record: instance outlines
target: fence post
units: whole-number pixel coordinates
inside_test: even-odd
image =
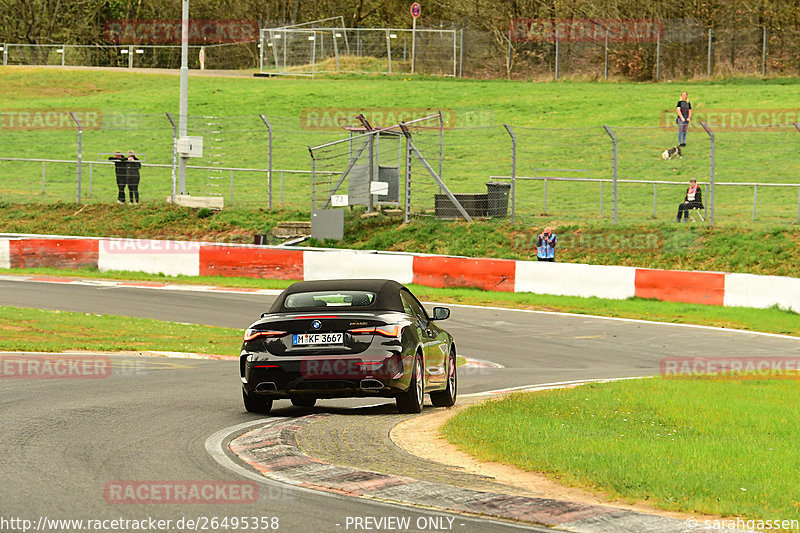
[[[606,29],[605,34],[605,40],[604,57],[605,55],[604,64],[604,80],[607,81],[608,79],[608,61],[609,57],[608,40],[608,29]]]
[[[42,195],[46,195],[46,162],[42,160]]]
[[[93,193],[93,162],[91,161],[89,162],[90,178],[90,182],[89,197],[92,197]]]
[[[133,63],[134,49],[133,45],[129,45],[128,50],[128,68],[131,69],[133,68]]]
[[[460,33],[460,40],[459,55],[460,53],[458,76],[459,78],[463,77],[463,72],[464,50],[464,32],[465,32],[464,28],[461,28]]]
[[[709,28],[708,35],[708,44],[707,67],[707,77],[710,78],[712,71],[712,39],[713,35],[712,28]]]
[[[439,175],[441,179],[443,175],[443,150],[444,146],[443,139],[443,115],[440,109],[439,113]],[[440,186],[440,194],[444,193],[443,192]]]
[[[310,146],[308,148],[311,155],[311,161],[312,165],[311,174],[311,210],[313,211],[315,208],[315,192],[316,170],[316,161],[314,153]]]
[[[260,114],[259,116],[267,127],[268,131],[268,158],[267,181],[268,205],[268,209],[272,210],[272,128],[270,123],[264,114]]]
[[[654,183],[654,187],[653,208],[653,219],[657,218],[657,183]]]
[[[762,48],[762,78],[766,78],[766,66],[767,44],[767,30],[766,26],[763,27]]]
[[[166,115],[173,128],[172,171],[172,182],[171,199],[174,204],[176,192],[176,179],[177,173],[176,169],[177,163],[177,150],[178,130],[178,126],[169,112],[166,113]]]
[[[78,204],[81,204],[81,192],[82,170],[82,125],[74,112],[70,112],[71,117],[77,126],[78,137],[77,166],[77,190],[76,195]]]
[[[231,173],[230,190],[230,204],[233,205],[234,185],[234,171],[232,168],[230,172]]]
[[[516,136],[513,130],[509,124],[504,124],[504,126],[511,138],[512,144],[511,169],[511,177],[510,200],[511,207],[510,212],[511,223],[515,224],[515,210],[516,196],[515,192],[516,172]]]
[[[3,66],[7,66],[8,48],[8,44],[3,42],[2,49],[3,54],[2,59],[3,57],[2,62]]]
[[[709,217],[708,215],[709,226],[714,227],[715,207],[715,136],[713,131],[711,130],[706,122],[702,121],[701,125],[710,137],[710,191],[708,203],[710,204]]]
[[[602,180],[600,183],[600,212],[601,218],[603,215],[603,187],[604,183]]]
[[[391,43],[390,34],[388,29],[386,29],[386,44],[387,48],[388,66],[389,74],[392,74],[392,68],[391,47]],[[414,54],[412,51],[412,75],[413,73],[413,66],[414,60],[413,56]]]
[[[617,163],[618,159],[617,148],[617,138],[610,126],[604,125],[603,127],[612,140],[612,202],[613,224],[617,224],[618,203],[617,188]]]
[[[405,194],[404,217],[404,223],[408,224],[410,220],[411,190],[411,177],[412,155],[412,150],[409,141],[410,137],[408,133],[404,131],[405,153]]]
[[[656,82],[660,82],[660,60],[661,38],[661,29],[659,26],[659,30],[657,36],[656,59]]]
[[[757,199],[758,186],[756,183],[754,186],[754,192],[753,209],[753,213],[752,218],[754,222],[756,219]]]
[[[559,76],[559,36],[558,29],[556,29],[555,36],[555,72],[554,70],[555,77],[556,82]]]

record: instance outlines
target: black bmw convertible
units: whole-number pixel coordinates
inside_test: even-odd
[[[411,292],[402,284],[389,280],[365,279],[296,282],[281,293],[268,311],[245,331],[240,357],[240,371],[245,409],[250,412],[269,413],[275,399],[288,398],[295,406],[310,407],[322,398],[363,397],[394,397],[402,413],[417,413],[422,410],[424,394],[428,392],[433,406],[453,406],[457,396],[456,349],[453,337],[437,324],[450,316],[450,309],[443,307],[434,307],[430,316]]]

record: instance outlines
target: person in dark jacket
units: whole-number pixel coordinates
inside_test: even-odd
[[[701,189],[697,184],[696,180],[693,177],[690,181],[690,185],[686,193],[685,198],[683,203],[679,204],[679,207],[677,215],[677,222],[681,222],[682,215],[684,221],[688,223],[689,215],[689,210],[694,209],[703,209],[704,207],[702,201],[702,193]]]
[[[129,192],[130,202],[133,206],[139,203],[139,193],[138,189],[140,178],[140,172],[141,164],[132,149],[128,152],[127,163],[127,181]],[[124,202],[124,190],[123,192],[123,204]]]
[[[541,235],[539,235],[537,241],[537,257],[538,261],[554,262],[556,244],[557,242],[557,236],[551,232],[551,228],[546,227]]]
[[[115,162],[115,169],[116,181],[118,188],[118,196],[117,200],[119,204],[125,204],[125,189],[128,179],[127,159],[120,151],[116,151],[114,155],[108,158],[110,160]]]

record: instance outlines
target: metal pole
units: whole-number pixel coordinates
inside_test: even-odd
[[[559,37],[558,30],[556,30],[555,35],[555,80],[558,80],[559,74]]]
[[[656,62],[656,82],[660,81],[660,60],[661,38],[661,30],[659,29],[657,36]]]
[[[315,192],[316,170],[316,162],[313,153],[309,148],[312,157],[311,186],[311,210],[313,211],[315,208]]]
[[[188,51],[189,29],[189,0],[182,0],[182,26],[181,49],[180,90],[179,123],[179,138],[187,136],[188,110]],[[178,194],[183,195],[187,194],[186,187],[186,169],[188,158],[181,155],[179,161]]]
[[[706,122],[701,121],[701,125],[710,137],[710,191],[708,204],[710,204],[709,213],[707,218],[709,222],[709,226],[714,227],[715,207],[715,136],[713,131],[709,127]]]
[[[712,28],[709,28],[708,35],[708,44],[707,67],[707,77],[711,78],[712,62],[712,36],[713,38]]]
[[[268,158],[267,181],[268,209],[272,210],[272,128],[270,123],[264,114],[259,114],[262,120],[268,128]]]
[[[174,204],[176,192],[176,176],[177,154],[178,128],[171,114],[167,111],[166,115],[173,128],[173,139],[172,160],[172,164],[171,183],[172,181],[171,198]]]
[[[89,197],[92,197],[93,193],[93,162],[91,161],[89,162],[90,178],[90,182]]]
[[[258,46],[259,50],[259,72],[263,72],[264,49],[264,34],[262,29],[259,36],[259,42]]]
[[[315,70],[316,48],[316,32],[313,32],[313,35],[311,41],[312,48],[311,49],[312,74],[312,79],[316,78],[315,77]]]
[[[654,183],[654,187],[653,208],[653,218],[657,218],[657,183]]]
[[[613,225],[617,223],[618,204],[617,187],[617,138],[610,126],[604,125],[604,128],[607,134],[611,137],[612,141],[612,184],[613,182],[612,191],[613,189],[612,198]]]
[[[762,48],[762,78],[766,77],[766,65],[767,43],[767,30],[766,26],[763,27]]]
[[[133,68],[133,61],[134,49],[133,45],[129,45],[128,50],[128,68],[131,69]]]
[[[281,200],[281,206],[285,205],[284,204],[284,173],[285,172],[281,171],[281,190],[280,194]]]
[[[457,77],[457,66],[458,62],[457,47],[457,36],[455,30],[452,30],[453,32],[453,77]]]
[[[62,45],[61,64],[62,67],[66,66],[65,65],[66,45]]]
[[[387,48],[388,66],[389,74],[392,74],[392,64],[391,53],[390,34],[388,28],[386,31],[386,44]],[[414,63],[413,58],[413,46],[412,49],[412,75],[413,73],[413,67]]]
[[[458,77],[463,77],[463,72],[464,50],[464,35],[465,31],[463,27],[460,31],[460,43],[459,52],[460,56],[459,63]]]
[[[370,213],[374,211],[373,197],[371,190],[371,184],[373,183],[374,179],[375,135],[370,135],[368,149],[369,164],[368,171],[368,201],[367,212]]]
[[[338,43],[335,31],[334,29],[332,32],[332,39],[335,58],[336,63],[337,73],[341,72],[340,71],[340,62],[338,52]]]
[[[42,195],[46,194],[46,162],[42,160]]]
[[[5,43],[2,46],[3,55],[3,59],[2,62],[3,66],[7,66],[8,49],[8,45],[9,44]]]
[[[70,112],[71,117],[77,126],[78,136],[77,140],[78,144],[77,159],[77,184],[76,201],[79,205],[81,202],[81,194],[82,172],[82,125],[74,112]]]
[[[405,143],[405,151],[406,155],[405,168],[405,190],[404,223],[409,223],[410,219],[411,186],[412,151],[409,144],[409,137],[404,135]]]
[[[439,175],[441,179],[443,175],[443,117],[440,109],[439,114]],[[440,189],[440,195],[442,192],[441,187]]]
[[[608,29],[606,29],[605,34],[605,47],[604,52],[605,56],[604,65],[604,80],[608,81],[608,61],[609,57],[608,38]]]
[[[547,208],[548,184],[548,180],[546,176],[544,179],[544,197],[543,214],[547,214]]]
[[[516,137],[514,132],[509,124],[504,124],[504,126],[511,138],[512,144],[511,171],[511,188],[510,193],[511,215],[511,223],[515,224],[515,209],[516,197],[515,193],[516,171]]]
[[[416,45],[416,17],[412,17],[412,40],[411,63],[411,74],[413,75],[415,72]],[[391,72],[391,60],[390,62],[390,74]]]
[[[756,219],[757,199],[758,185],[756,184],[755,183],[754,188],[753,213],[752,216],[753,221],[757,220]]]
[[[234,184],[234,171],[235,170],[231,169],[230,194],[230,204],[233,205]]]

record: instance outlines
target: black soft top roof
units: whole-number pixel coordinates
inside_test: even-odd
[[[405,288],[403,285],[393,280],[381,279],[340,279],[338,280],[325,280],[296,282],[283,291],[278,297],[270,308],[270,312],[279,312],[294,311],[298,309],[287,309],[284,305],[285,298],[292,294],[310,292],[336,290],[364,291],[376,293],[376,300],[367,307],[371,310],[405,311],[400,295],[400,290]]]

